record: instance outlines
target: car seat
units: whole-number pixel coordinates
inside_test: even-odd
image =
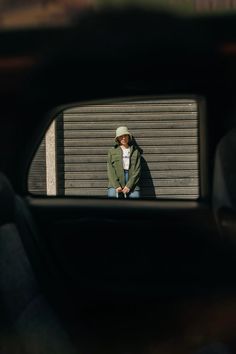
[[[38,261],[42,247],[38,249],[38,253],[34,250],[33,243],[37,242],[36,238],[37,232],[35,228],[27,206],[21,198],[15,194],[7,178],[0,172],[0,285],[0,308],[1,312],[0,321],[0,353],[7,353],[56,354],[72,354],[76,352],[62,321],[48,300],[39,276],[46,277],[43,271],[45,263],[37,278],[34,267]],[[35,265],[33,265],[26,251],[27,247],[31,247]]]

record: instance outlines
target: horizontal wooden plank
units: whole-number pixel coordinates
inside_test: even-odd
[[[199,157],[198,154],[174,154],[146,154],[146,153],[142,155],[141,159],[141,163],[157,162],[157,163],[162,162],[197,162],[199,161]]]
[[[170,188],[172,187],[165,188],[167,187],[159,187],[161,188],[156,188],[156,196],[166,195],[167,197],[168,195],[175,196],[180,195],[184,196],[193,195],[198,196],[199,190],[197,187],[183,187],[185,188],[180,187]],[[107,189],[99,188],[67,188],[65,191],[66,195],[71,195],[92,196],[107,195]],[[149,188],[147,188],[142,191],[142,195],[148,195],[153,194],[153,190]]]
[[[180,130],[176,129],[170,130],[158,130],[152,129],[154,130],[139,132],[139,133],[134,135],[134,136],[136,140],[140,138],[144,137],[152,139],[164,138],[173,137],[198,137],[198,131],[195,129],[184,129]],[[67,138],[74,138],[78,139],[85,138],[92,138],[97,139],[97,137],[102,138],[109,138],[113,140],[109,133],[96,131],[91,131],[91,135],[87,130],[86,132],[80,131],[76,130],[78,131],[66,131],[64,135],[66,139]]]
[[[40,163],[40,164],[35,163],[35,164],[31,166],[29,174],[30,177],[33,173],[41,172],[44,172],[45,174],[45,166],[46,168],[45,161],[44,163]]]
[[[141,199],[148,200],[153,200],[151,199],[160,200],[196,200],[200,197],[199,196],[198,194],[194,195],[174,195],[176,194],[170,195],[164,195],[166,194],[156,196],[150,195],[151,194],[147,191],[145,195],[144,193],[141,197]],[[75,196],[83,198],[99,198],[106,199],[108,198],[106,193],[102,192],[97,192],[96,194],[92,192],[85,195],[81,195],[80,193],[76,193],[73,191],[66,191],[65,194],[65,196]]]
[[[166,179],[156,180],[146,179],[142,180],[142,184],[141,182],[142,187],[148,187],[152,186],[157,187],[194,187],[199,185],[198,179],[197,178],[193,179],[189,178],[183,178],[181,179]],[[65,188],[106,188],[108,184],[107,178],[106,180],[66,180],[65,183]]]
[[[154,146],[156,147],[165,145],[167,146],[172,145],[176,146],[193,145],[198,145],[198,138],[196,137],[175,137],[169,138],[165,137],[161,137],[153,139],[148,138],[144,138],[138,137],[140,138],[136,138],[136,141],[139,146],[143,148],[145,146]],[[98,138],[94,139],[94,137],[88,137],[86,138],[82,138],[78,139],[74,138],[66,138],[64,141],[64,146],[73,146],[88,147],[86,146],[93,147],[112,147],[114,144],[114,139],[96,137]],[[59,140],[59,144],[63,143]]]
[[[199,199],[199,194],[182,195],[178,195],[172,194],[174,195],[167,195],[164,194],[156,196],[156,199],[165,200],[195,200]],[[145,199],[151,199],[151,198],[148,194]]]
[[[141,185],[144,186],[164,187],[199,187],[199,179],[197,178],[175,178],[169,179],[171,178],[166,178],[164,179],[153,179],[155,180],[149,179],[144,179],[141,181]]]
[[[198,156],[198,147],[197,145],[189,146],[183,145],[185,146],[166,146],[168,147],[162,146],[158,147],[152,146],[153,147],[146,146],[142,146],[142,150],[143,154],[159,154],[163,155],[168,154],[181,154],[186,155],[196,153]],[[60,155],[66,153],[64,154],[75,155],[73,154],[90,155],[107,155],[108,151],[108,147],[84,147],[64,146],[66,147],[60,146],[57,151],[59,156]]]
[[[187,186],[183,188],[181,187],[157,187],[156,190],[157,195],[164,195],[162,194],[169,195],[180,195],[178,194],[185,195],[192,195],[190,194],[198,195],[199,191],[199,188],[197,187],[189,187]]]
[[[145,159],[143,154],[141,162],[145,163],[152,162],[197,162],[198,160],[198,156],[197,154],[193,155],[189,154],[188,155],[174,154],[170,155],[156,154],[145,154]],[[82,155],[74,154],[76,155],[68,154],[64,156],[64,162],[67,163],[89,163],[87,164],[94,163],[106,163],[107,161],[107,155]]]
[[[198,170],[198,163],[194,162],[184,162],[186,163],[178,162],[173,162],[167,163],[159,162],[158,164],[154,162],[155,163],[151,162],[148,165],[149,169],[153,171],[156,170],[156,171],[171,170]],[[95,163],[91,164],[83,163],[66,163],[64,168],[66,172],[73,171],[73,172],[84,171],[92,172],[93,171],[106,171],[106,163]]]
[[[160,171],[152,171],[142,170],[142,178],[145,178],[150,177],[154,179],[161,180],[159,179],[178,178],[198,178],[200,173],[196,170],[192,171],[193,170],[182,170]],[[73,172],[69,171],[64,173],[59,173],[59,177],[61,178],[65,177],[65,180],[69,180],[72,179],[76,180],[80,180],[89,179],[87,180],[96,179],[107,180],[107,175],[106,171],[87,172],[81,171],[77,172]]]
[[[196,129],[198,126],[198,120],[190,120],[184,119],[186,120],[175,120],[148,122],[134,122],[128,126],[128,127],[133,135],[136,135],[143,131],[147,131],[151,129],[179,129],[183,130],[188,129]],[[83,123],[78,121],[79,122],[75,122],[61,123],[58,128],[67,130],[78,130],[82,132],[95,133],[100,132],[104,132],[110,136],[115,136],[115,130],[119,124],[115,123],[108,123],[104,122],[102,123],[94,121],[95,122],[87,122]]]
[[[177,105],[184,104],[186,105],[197,104],[198,100],[197,98],[191,97],[158,97],[152,98],[140,99],[140,98],[133,100],[126,101],[126,102],[131,103],[146,104],[163,104],[168,105],[171,103]],[[118,102],[121,103],[125,103],[123,102]]]
[[[65,113],[86,112],[123,112],[143,112],[162,111],[160,110],[167,111],[182,111],[186,110],[191,111],[197,111],[197,105],[196,101],[192,100],[183,100],[179,99],[174,101],[170,100],[154,101],[150,102],[146,101],[137,102],[116,103],[110,104],[105,104],[81,106],[74,107],[66,110]]]
[[[120,113],[112,112],[114,113],[84,113],[64,114],[64,122],[68,123],[71,122],[81,122],[88,123],[88,122],[95,123],[93,122],[100,123],[107,123],[112,124],[117,126],[122,125],[127,125],[132,127],[134,124],[140,122],[140,123],[144,122],[149,123],[161,121],[183,121],[187,120],[196,121],[198,117],[198,112],[192,111],[194,112],[187,112],[182,111],[178,112],[154,112],[142,113],[138,112]]]

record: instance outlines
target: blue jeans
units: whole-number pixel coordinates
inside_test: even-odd
[[[119,198],[119,195],[123,196],[123,193],[117,193],[115,189],[116,188],[111,187],[109,188],[108,189],[108,197],[111,198]],[[136,199],[140,198],[140,190],[138,186],[137,186],[134,191],[130,192],[127,196],[127,198]],[[124,170],[125,182],[126,184],[128,181],[128,170]]]

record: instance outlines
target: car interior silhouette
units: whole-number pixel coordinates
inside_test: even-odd
[[[235,128],[236,46],[235,12],[186,16],[168,11],[133,6],[123,7],[107,7],[84,11],[78,16],[73,16],[73,25],[32,28],[2,29],[0,35],[0,101],[1,105],[0,156],[0,352],[13,354],[130,353],[160,354],[179,353],[236,353],[236,242],[236,183],[236,132]],[[143,194],[139,200],[107,199],[106,192],[105,160],[108,147],[112,146],[116,125],[121,122],[132,127],[137,143],[143,151]],[[65,126],[56,137],[56,143],[68,141],[71,133],[69,118],[76,115],[84,119],[74,123],[79,126],[74,145],[63,146],[63,160],[58,160],[57,178],[58,190],[51,193],[39,183],[45,178],[46,160],[36,160],[48,130],[56,120],[59,127]],[[82,151],[89,149],[90,157],[79,156],[73,161],[74,175],[82,173],[72,188],[67,152],[75,148],[79,140]],[[172,165],[162,157],[166,144],[169,149],[165,156],[176,157]],[[162,119],[164,106],[168,108],[169,126]],[[169,179],[180,181],[168,192]],[[96,170],[85,170],[91,162],[98,165]],[[97,185],[94,180],[94,173],[102,179]],[[178,168],[181,177],[172,177]]]

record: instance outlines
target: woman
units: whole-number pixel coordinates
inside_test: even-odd
[[[132,142],[132,136],[128,130],[126,126],[121,126],[116,129],[115,146],[110,149],[108,153],[107,167],[108,173],[108,197],[113,197],[136,198],[140,198],[140,189],[138,186],[138,181],[139,183],[141,169],[140,162],[140,153],[138,149]]]

